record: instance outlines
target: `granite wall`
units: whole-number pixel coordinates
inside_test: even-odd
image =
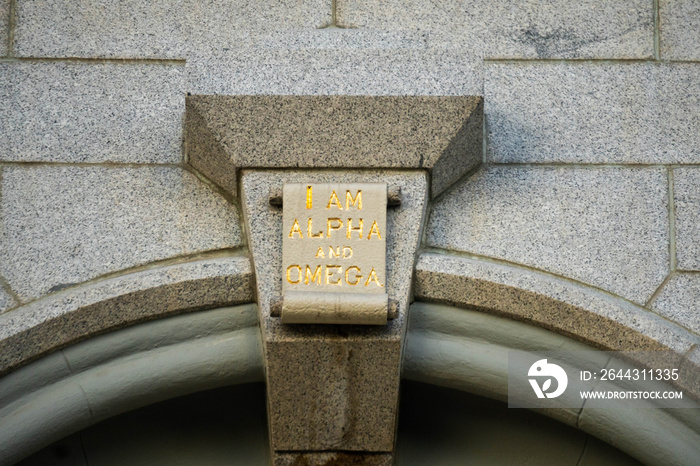
[[[654,324],[634,327],[669,346],[669,334],[684,334],[684,344],[674,348],[699,360],[700,304],[700,0],[567,1],[417,0],[304,0],[218,1],[172,0],[138,1],[0,0],[0,318],[5,326],[17,320],[39,322],[59,312],[33,302],[55,300],[82,287],[97,287],[120,278],[186,264],[231,258],[233,274],[247,274],[234,259],[246,255],[238,202],[189,167],[183,149],[185,94],[484,95],[486,122],[483,168],[434,202],[428,220],[424,248],[427,254],[452,256],[542,278],[543,294],[557,295],[558,286],[573,287],[617,304],[618,320],[640,315]],[[583,308],[592,309],[591,298],[581,298]],[[254,299],[249,290],[238,302]]]

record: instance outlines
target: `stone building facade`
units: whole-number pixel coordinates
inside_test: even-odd
[[[126,1],[0,0],[0,463],[12,463],[105,419],[165,400],[218,387],[265,381],[268,368],[259,306],[264,289],[251,221],[255,177],[275,169],[301,176],[315,168],[365,169],[380,176],[437,176],[427,165],[405,165],[394,155],[381,164],[355,160],[344,164],[310,162],[303,167],[252,160],[232,171],[209,172],[193,162],[188,111],[196,96],[424,96],[481,96],[480,134],[469,141],[479,160],[450,170],[460,176],[419,202],[415,252],[406,271],[405,298],[413,304],[401,309],[400,378],[504,401],[507,395],[507,351],[569,349],[672,351],[685,373],[700,378],[700,0],[565,1],[397,0]],[[539,413],[604,442],[646,464],[692,464],[700,458],[700,417],[694,409],[621,414],[577,408]],[[360,461],[393,461],[391,453],[328,447],[323,455],[285,457],[273,447],[272,460],[278,464]],[[574,453],[580,459],[595,454],[583,444]],[[425,137],[426,148],[441,142]]]

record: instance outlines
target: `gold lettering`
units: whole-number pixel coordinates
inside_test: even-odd
[[[315,258],[321,257],[325,258],[325,253],[324,255],[323,248],[321,247],[319,247],[315,257],[317,257]]]
[[[377,233],[376,234],[381,241],[382,238],[376,221],[374,221],[370,229],[370,231],[367,238],[368,240],[371,239],[373,233]]]
[[[301,280],[302,273],[301,272],[301,267],[298,265],[290,265],[287,269],[286,275],[287,281],[291,284],[298,284]],[[291,278],[291,271],[294,269],[298,270],[297,271],[297,277],[298,277],[295,282]]]
[[[310,218],[308,219],[307,232],[309,237],[312,238],[323,238],[323,233],[320,229],[318,233],[315,233],[317,234],[312,233],[313,226],[312,225],[312,219]]]
[[[363,231],[363,220],[361,217],[359,220],[359,227],[352,227],[352,218],[348,219],[347,229],[347,233],[346,235],[347,239],[351,239],[352,232],[358,232],[359,234],[359,239],[362,239]]]
[[[289,234],[289,238],[293,238],[293,234],[296,232],[297,234],[298,232],[299,238],[303,238],[303,236],[300,229],[299,224],[297,219],[295,219],[293,226]]]
[[[353,253],[353,249],[351,247],[347,246],[343,246],[342,254],[342,258],[344,259],[348,259],[352,257]]]
[[[329,258],[335,257],[336,258],[340,257],[340,246],[339,246],[334,249],[333,247],[329,246]]]
[[[341,229],[343,224],[341,220],[338,218],[328,218],[327,221],[327,232],[326,236],[330,239],[332,231]],[[334,227],[332,224],[332,222],[337,224]]]
[[[348,189],[346,192],[346,210],[350,210],[350,206],[355,206],[353,205],[357,204],[358,210],[362,210],[362,190],[358,190],[356,196],[353,198],[350,191]]]
[[[308,185],[306,189],[306,208],[307,210],[312,209],[312,186]]]
[[[317,282],[318,286],[322,284],[321,279],[321,271],[322,267],[318,265],[312,275],[310,267],[306,264],[305,276],[304,283],[308,285],[310,283]]]
[[[355,266],[351,266],[346,270],[345,275],[345,281],[350,285],[357,285],[362,278],[362,275],[360,274],[360,270],[359,268]],[[352,269],[356,270],[354,281],[350,281],[349,274]]]
[[[339,210],[343,210],[338,198],[336,192],[333,190],[327,206],[327,210],[331,208],[331,205],[336,205]]]
[[[342,269],[340,266],[334,265],[327,265],[326,268],[325,279],[325,283],[328,285],[335,285],[342,286],[341,279],[342,278],[338,278],[337,281],[333,282],[330,281],[331,276],[336,272],[334,272],[329,271],[332,269],[341,273],[342,275]]]
[[[370,282],[375,282],[378,286],[382,287],[385,286],[380,283],[375,270],[373,267],[364,286],[368,286]]]

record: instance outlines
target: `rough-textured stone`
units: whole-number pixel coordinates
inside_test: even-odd
[[[567,0],[525,1],[509,1],[469,0],[440,2],[421,0],[404,1],[400,0],[372,0],[366,1],[338,0],[338,21],[342,26],[383,30],[416,30],[425,33],[429,47],[469,48],[488,58],[648,58],[653,55],[654,19],[652,0],[637,0],[622,2],[591,0],[572,2]]]
[[[298,168],[425,168],[432,172],[432,194],[436,195],[482,162],[483,105],[480,97],[454,97],[414,96],[410,97],[354,96],[205,96],[187,97],[186,139],[187,159],[190,164],[233,194],[237,192],[235,184],[237,169],[251,167]]]
[[[179,65],[74,63],[56,62],[0,62],[0,121],[4,122],[0,136],[0,160],[9,161],[93,162],[177,163],[181,160],[182,124],[184,105],[184,67]]]
[[[184,58],[204,48],[217,50],[240,47],[241,42],[264,31],[323,27],[331,22],[331,0],[278,1],[274,0],[243,2],[235,0],[214,1],[186,0],[160,0],[145,2],[131,0],[115,2],[107,0],[91,0],[80,2],[65,0],[17,2],[16,52],[20,56],[30,56],[146,58]]]
[[[661,58],[667,60],[700,60],[700,0],[659,0],[660,46]]]
[[[679,273],[673,275],[661,291],[652,304],[652,309],[663,316],[682,325],[699,334],[700,334],[700,274],[688,273]]]
[[[677,267],[682,270],[700,270],[700,168],[680,168],[673,171],[674,196],[676,239],[676,245]]]
[[[656,351],[670,349],[681,355],[700,342],[700,338],[683,328],[623,299],[612,297],[602,292],[543,273],[524,269],[520,267],[478,258],[461,257],[439,254],[423,253],[416,266],[415,300],[442,303],[484,311],[527,322],[573,338],[598,348],[614,351]]]
[[[426,49],[426,33],[419,31],[387,30],[325,28],[323,29],[278,31],[259,36],[247,42],[245,46],[267,49],[286,49],[290,50],[311,49],[355,49],[359,51],[370,49],[390,49],[395,52],[401,49]]]
[[[3,214],[0,247],[0,271],[22,300],[29,300],[92,279],[101,275],[168,258],[241,245],[241,232],[236,208],[190,173],[176,167],[109,167],[7,166],[3,169],[1,206]]]
[[[45,354],[81,340],[142,321],[155,319],[178,313],[248,302],[253,300],[253,278],[249,258],[228,256],[178,264],[137,272],[64,291],[21,307],[0,316],[0,374],[4,374]],[[113,343],[115,351],[119,350],[120,344]]]
[[[377,466],[390,466],[394,464],[392,455],[389,454],[341,452],[305,452],[303,453],[283,453],[274,455],[272,464],[275,466],[294,466],[298,465],[311,466],[350,465]]]
[[[17,305],[17,303],[13,297],[3,288],[0,283],[0,313],[1,313]]]
[[[488,123],[488,140],[487,159],[496,162],[651,163],[700,163],[700,114],[697,110],[700,91],[700,64],[616,63],[518,63],[504,64],[492,63],[485,66],[485,107]]]
[[[483,72],[482,61],[470,50],[385,49],[330,48],[308,49],[262,49],[248,48],[226,53],[190,58],[187,63],[188,91],[193,94],[214,94],[233,95],[240,94],[319,95],[483,95]]]
[[[498,166],[484,169],[468,180],[433,207],[427,230],[427,245],[468,252],[523,264],[584,282],[640,303],[645,303],[669,273],[668,192],[666,171],[658,168],[622,168],[518,167]]]
[[[8,40],[9,22],[10,0],[0,0],[0,56],[6,56],[8,52]]]
[[[398,393],[400,356],[415,254],[420,235],[420,227],[427,195],[427,182],[425,173],[418,171],[251,171],[247,170],[242,173],[243,204],[250,246],[254,261],[267,367],[269,409],[272,448],[276,451],[302,450],[391,452],[393,445]],[[398,317],[384,326],[281,325],[279,318],[270,316],[270,304],[281,297],[282,283],[282,210],[269,204],[270,190],[279,190],[284,182],[320,182],[386,182],[389,188],[400,186],[402,194],[401,207],[389,208],[387,216],[387,293],[400,304]]]

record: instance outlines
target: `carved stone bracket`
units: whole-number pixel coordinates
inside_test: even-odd
[[[401,362],[415,258],[430,197],[439,194],[482,162],[483,101],[478,97],[308,97],[275,96],[191,96],[187,98],[186,145],[189,164],[240,199],[256,277],[258,307],[265,354],[271,448],[273,464],[392,464],[396,430]],[[383,302],[386,325],[286,324],[277,316],[283,300],[283,185],[294,183],[380,183],[386,186],[386,233],[385,296]]]
[[[219,96],[197,95],[186,98],[186,128],[185,143],[188,163],[232,194],[236,196],[238,170],[245,168],[396,168],[425,169],[431,174],[431,197],[438,195],[465,174],[480,166],[482,159],[483,101],[481,97],[443,96]]]

